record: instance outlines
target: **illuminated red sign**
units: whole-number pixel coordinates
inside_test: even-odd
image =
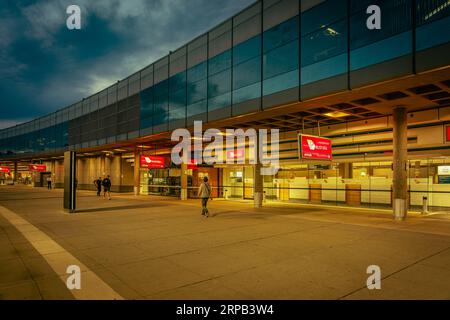
[[[446,129],[446,142],[450,142],[450,126],[447,126]]]
[[[140,159],[140,163],[142,168],[161,168],[159,169],[165,168],[165,159],[164,157],[156,156],[145,155],[141,155]]]
[[[30,165],[29,166],[29,171],[38,172],[46,172],[47,168],[46,170],[46,165],[32,164]]]
[[[0,173],[10,173],[10,168],[8,167],[4,167],[0,166]]]
[[[198,163],[196,159],[191,159],[187,165],[187,168],[190,169],[197,169]]]
[[[238,150],[227,151],[227,158],[230,159],[244,158],[245,156],[245,154],[244,149],[236,149]]]
[[[328,160],[332,160],[332,147],[331,140],[325,138],[313,136],[305,135],[300,135],[300,143],[301,159]]]

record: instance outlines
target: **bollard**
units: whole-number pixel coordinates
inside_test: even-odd
[[[424,196],[423,199],[423,205],[422,214],[428,214],[428,198]]]

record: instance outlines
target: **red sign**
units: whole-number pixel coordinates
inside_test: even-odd
[[[239,149],[235,150],[229,151],[227,153],[227,159],[236,159],[240,158],[240,159],[245,157],[245,150],[243,149]]]
[[[304,159],[327,160],[332,160],[332,147],[331,140],[325,138],[313,136],[305,135],[300,135],[300,144],[301,158]]]
[[[165,168],[165,159],[164,157],[156,156],[145,155],[141,155],[140,160],[141,168],[157,168],[161,169]]]
[[[196,159],[191,159],[187,165],[187,169],[197,169],[198,163]]]
[[[8,167],[4,167],[0,166],[0,173],[10,173],[10,168]]]
[[[446,129],[446,142],[450,142],[450,126],[447,126]]]
[[[30,165],[29,166],[29,171],[38,172],[46,172],[47,168],[46,170],[46,165],[32,164]]]

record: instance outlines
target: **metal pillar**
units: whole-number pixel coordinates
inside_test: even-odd
[[[263,199],[263,177],[261,173],[261,168],[262,166],[260,162],[259,162],[254,165],[254,207],[256,208],[260,208],[262,207]]]
[[[407,201],[408,197],[407,188],[407,142],[408,144],[407,135],[407,109],[404,107],[398,107],[394,109],[393,140],[393,212],[395,220],[402,220],[406,219],[408,206]]]
[[[77,186],[76,175],[76,153],[73,151],[68,151],[64,153],[64,165],[65,169],[64,182],[64,210],[71,213],[75,212],[76,208],[76,190]]]
[[[134,167],[134,192],[135,196],[138,196],[140,193],[140,154],[138,150],[136,148],[135,152]]]

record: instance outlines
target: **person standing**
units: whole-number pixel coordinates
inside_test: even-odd
[[[109,201],[110,199],[111,201],[111,196],[110,192],[111,188],[111,182],[109,174],[107,177],[103,179],[102,184],[104,189],[104,193],[103,197],[104,199],[106,198],[106,194],[108,194]]]
[[[101,196],[102,182],[102,178],[100,177],[96,180],[94,180],[94,185],[96,186],[97,190],[97,196],[99,197]]]
[[[47,186],[48,190],[51,190],[52,188],[52,180],[51,176],[48,176],[46,180],[47,182]]]
[[[205,217],[209,217],[209,212],[207,208],[207,204],[209,199],[211,196],[211,187],[208,182],[208,178],[204,177],[203,181],[200,186],[199,188],[198,195],[201,199],[202,207],[202,213]]]

